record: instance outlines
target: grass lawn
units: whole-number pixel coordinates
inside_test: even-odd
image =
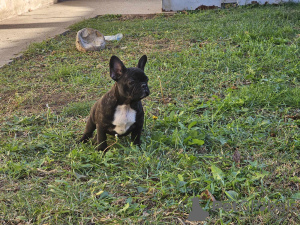
[[[201,207],[209,213],[209,218],[199,224],[300,224],[300,129],[300,4],[285,4],[276,6],[243,7],[228,9],[177,13],[172,16],[162,15],[149,17],[107,16],[86,20],[72,26],[68,33],[43,42],[31,45],[22,57],[0,69],[0,224],[198,224],[187,220],[192,208],[192,199],[198,196]],[[116,143],[104,157],[92,144],[75,144],[84,131],[85,122],[92,104],[114,84],[109,75],[108,63],[111,56],[116,55],[128,66],[136,66],[139,58],[145,53],[149,58],[144,72],[149,78],[150,96],[144,100],[145,122],[141,148],[133,146],[127,137],[116,140],[111,136],[108,144]],[[75,48],[76,31],[85,27],[95,28],[106,35],[123,33],[124,37],[120,42],[109,42],[104,50],[98,52],[80,53]],[[214,207],[213,198],[222,203],[224,207]],[[238,207],[227,207],[236,203]]]

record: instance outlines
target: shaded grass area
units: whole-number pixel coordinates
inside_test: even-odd
[[[1,130],[0,155],[0,222],[6,224],[151,224],[193,224],[186,220],[192,208],[192,197],[200,197],[200,206],[211,214],[206,220],[206,224],[299,224],[300,140],[299,82],[300,4],[285,4],[277,6],[243,7],[234,9],[178,13],[173,16],[157,16],[150,19],[108,15],[76,23],[67,34],[30,46],[23,57],[0,69]],[[117,55],[124,61],[126,66],[136,66],[138,58],[147,53],[148,61],[145,71],[150,80],[151,95],[143,101],[145,112],[145,124],[141,148],[134,147],[127,138],[120,139],[105,156],[95,150],[93,145],[75,143],[84,129],[86,117],[92,104],[114,84],[108,74],[108,63],[111,55]],[[102,52],[81,53],[77,51],[74,44],[76,31],[85,27],[91,27],[99,30],[105,35],[123,33],[124,37],[120,42],[109,42]],[[236,202],[242,206],[239,210],[213,209],[212,202],[201,195],[206,189],[220,202]],[[262,212],[259,204],[293,204],[294,208],[280,211],[267,208]],[[255,203],[253,208],[248,209],[251,202]],[[111,137],[110,143],[116,141]]]

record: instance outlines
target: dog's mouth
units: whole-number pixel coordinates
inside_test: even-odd
[[[146,97],[148,96],[144,95],[140,97],[140,101],[141,100]]]
[[[145,98],[145,97],[149,96],[150,92],[146,91],[145,92],[140,98],[141,99]]]

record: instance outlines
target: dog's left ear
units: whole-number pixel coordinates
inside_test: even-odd
[[[138,66],[137,67],[144,71],[144,68],[147,61],[147,56],[145,55],[143,55],[140,59],[138,63]]]
[[[126,68],[122,61],[116,56],[112,56],[110,60],[110,64],[109,62],[110,68],[110,75],[113,80],[118,81],[122,75],[124,72],[125,74]]]

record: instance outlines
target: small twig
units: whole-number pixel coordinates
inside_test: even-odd
[[[107,147],[105,148],[103,152],[107,152],[105,151],[108,150],[111,146],[115,145],[118,141],[118,134],[115,134],[115,137],[116,141]]]
[[[55,169],[48,171],[38,168],[37,167],[37,171],[41,172],[42,173],[48,174],[57,173],[58,171],[59,170]]]
[[[177,217],[178,221],[179,219],[180,224],[185,225],[185,224],[181,218]]]
[[[161,92],[164,105],[165,103],[166,105],[165,99],[163,93],[163,91],[160,77],[159,75],[158,77],[160,84]]]

